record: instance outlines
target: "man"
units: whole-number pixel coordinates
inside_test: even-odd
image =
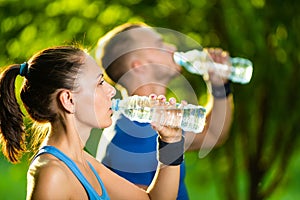
[[[111,80],[125,88],[128,95],[148,96],[151,94],[165,95],[167,91],[169,82],[175,78],[181,75],[182,67],[174,63],[173,56],[176,47],[163,41],[162,36],[145,24],[139,23],[126,23],[112,30],[99,40],[96,52],[96,58],[104,69]],[[112,170],[137,185],[145,189],[148,187],[155,173],[155,166],[157,165],[156,152],[156,139],[157,135],[150,125],[146,123],[133,122],[122,115],[120,116],[114,116],[114,122],[112,126],[104,130],[100,141],[101,147],[105,144],[106,148],[98,148],[96,157]],[[193,151],[203,149],[210,149],[217,145],[221,145],[227,139],[232,119],[233,105],[233,100],[228,81],[212,71],[209,71],[209,75],[208,84],[212,85],[212,97],[207,108],[208,111],[206,125],[202,133],[185,132],[185,151]],[[215,62],[227,63],[229,59],[228,53],[224,52],[220,49],[209,49],[207,50]],[[188,199],[186,187],[184,183],[185,171],[184,162],[181,166],[181,180],[177,199]]]

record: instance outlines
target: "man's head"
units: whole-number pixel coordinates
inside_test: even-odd
[[[107,74],[114,82],[122,84],[122,79],[125,74],[134,69],[139,69],[145,78],[145,79],[149,78],[149,81],[168,81],[182,69],[174,63],[172,55],[176,48],[172,45],[168,44],[164,42],[161,35],[157,33],[154,29],[142,23],[127,23],[113,29],[100,39],[97,46],[96,59],[105,70]],[[133,73],[134,75],[128,76],[131,78],[136,78],[138,74]]]

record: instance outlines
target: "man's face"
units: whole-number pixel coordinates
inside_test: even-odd
[[[173,59],[173,53],[178,49],[173,45],[169,44],[163,41],[163,38],[156,32],[150,28],[139,28],[135,29],[132,29],[132,37],[135,41],[132,47],[137,50],[135,52],[139,55],[139,59],[141,59],[149,64],[151,64],[154,69],[154,66],[157,76],[166,76],[173,77],[181,72],[181,67],[176,64]]]

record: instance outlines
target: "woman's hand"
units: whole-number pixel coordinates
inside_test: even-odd
[[[179,108],[186,103],[184,102],[178,106],[177,104],[176,106],[176,99],[171,97],[167,103],[166,98],[163,94],[158,96],[151,94],[150,98],[154,104],[154,110],[153,114],[152,123],[151,124],[154,130],[156,130],[160,137],[162,141],[169,143],[172,143],[180,141],[182,137],[181,120],[183,112],[183,110]]]

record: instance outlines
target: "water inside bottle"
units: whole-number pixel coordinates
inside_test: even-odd
[[[132,97],[122,100],[117,99],[113,99],[113,103],[112,108],[115,111],[121,111],[125,116],[133,121],[137,121],[143,123],[147,123],[151,122],[152,116],[151,107],[151,103],[149,98],[145,96],[132,96]]]
[[[206,111],[205,108],[204,108],[200,106],[196,106],[190,105],[192,106],[188,106],[183,109],[183,115],[181,123],[181,126],[184,131],[189,131],[193,132],[198,133],[202,132],[205,125],[205,119],[206,119],[205,115]]]
[[[123,114],[128,118],[133,121],[137,121],[141,123],[150,123],[152,119],[152,116],[151,109],[147,107],[145,108],[130,108],[124,109]]]
[[[193,50],[185,53],[181,52],[175,52],[173,55],[174,62],[179,65],[183,67],[189,72],[193,74],[195,74],[202,75],[206,73],[206,66],[203,65],[205,59],[202,54],[199,53],[202,53],[196,50]],[[201,60],[198,59],[201,58]]]
[[[150,123],[154,120],[162,125],[171,127],[176,128],[181,128],[185,131],[191,131],[197,133],[201,132],[204,128],[206,115],[206,109],[203,107],[190,104],[182,106],[181,104],[177,104],[173,107],[155,106],[152,105],[148,97],[133,96],[125,100],[115,99],[112,100],[112,108],[115,112],[120,111],[126,117],[133,121],[136,121],[142,123]]]
[[[252,62],[250,60],[242,58],[236,57],[235,58],[231,58],[231,62],[233,67],[231,69],[231,73],[229,77],[233,82],[237,82],[242,84],[246,84],[250,82],[252,76],[253,70]]]

